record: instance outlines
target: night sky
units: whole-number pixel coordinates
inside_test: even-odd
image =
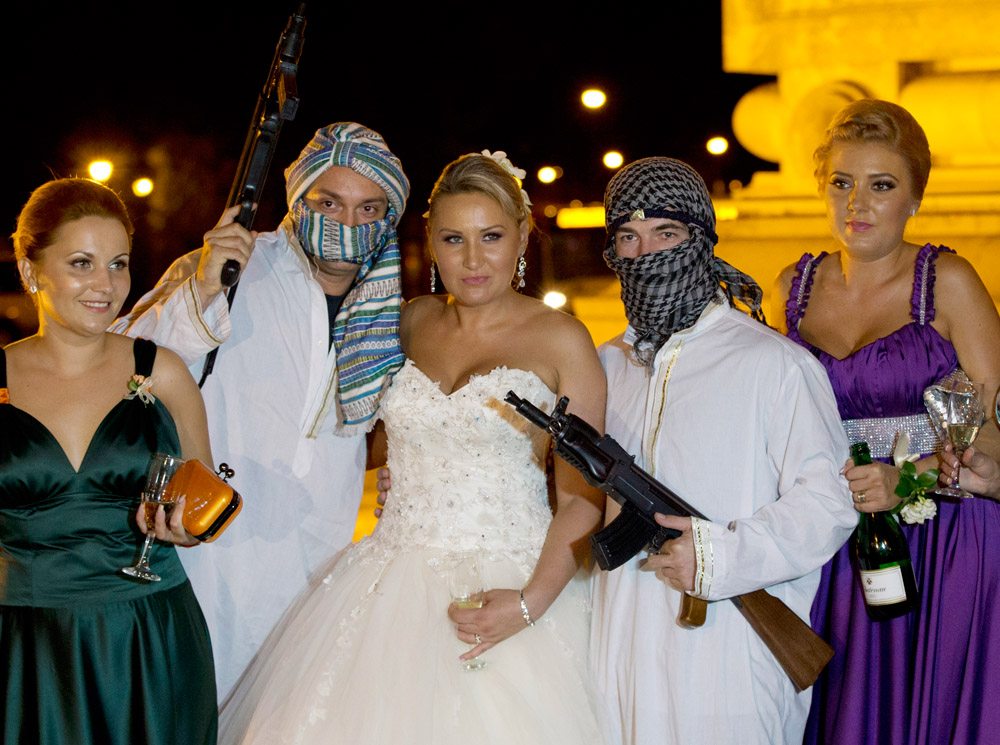
[[[765,164],[743,151],[731,136],[730,114],[739,96],[766,79],[721,71],[721,9],[718,3],[663,1],[646,11],[630,3],[427,3],[402,13],[382,12],[376,3],[307,2],[307,24],[299,74],[300,109],[296,119],[284,125],[255,228],[272,229],[284,214],[282,172],[318,127],[340,120],[357,120],[381,132],[411,178],[412,194],[401,232],[418,238],[427,195],[442,166],[464,152],[501,149],[530,174],[525,185],[535,204],[600,201],[609,173],[598,161],[609,146],[622,151],[627,161],[650,155],[669,155],[691,161],[709,181],[746,180]],[[34,3],[5,11],[6,101],[2,130],[13,169],[9,169],[0,209],[4,239],[13,231],[16,215],[31,189],[53,176],[81,175],[89,156],[128,157],[111,186],[122,192],[137,222],[132,290],[145,291],[171,259],[197,245],[223,209],[252,112],[286,21],[298,3],[270,0],[262,12],[246,2]],[[127,184],[140,172],[157,174],[160,188],[145,204],[131,196]],[[604,111],[587,113],[579,103],[579,93],[590,84],[605,88],[610,98]],[[704,141],[713,134],[728,135],[734,147],[720,159],[705,154]],[[561,166],[565,176],[550,187],[537,183],[533,172],[546,162]]]

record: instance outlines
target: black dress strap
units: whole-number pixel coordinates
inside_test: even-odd
[[[135,338],[133,346],[133,351],[135,362],[135,374],[147,377],[151,376],[157,351],[157,346],[153,341],[142,338]]]

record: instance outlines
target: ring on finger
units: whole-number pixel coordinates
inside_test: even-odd
[[[858,503],[864,503],[866,500],[866,495],[864,490],[863,490],[859,492],[858,493],[857,499]]]
[[[474,638],[477,645],[481,644],[482,642],[481,636],[477,633],[475,635],[474,633]]]

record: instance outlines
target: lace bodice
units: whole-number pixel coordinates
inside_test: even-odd
[[[510,389],[548,413],[554,407],[555,395],[533,372],[501,366],[483,375],[473,375],[468,384],[448,396],[409,359],[394,380],[380,407],[388,437],[388,463],[393,482],[387,503],[371,542],[383,550],[419,547],[455,551],[475,550],[505,554],[533,564],[543,544],[551,517],[545,474],[537,454],[547,434],[531,424],[502,399]]]

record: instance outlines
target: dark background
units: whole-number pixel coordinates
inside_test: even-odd
[[[690,161],[716,190],[733,179],[747,182],[754,171],[772,167],[741,149],[731,132],[730,113],[741,95],[767,78],[722,72],[720,3],[667,1],[656,3],[429,3],[396,11],[377,3],[307,2],[307,24],[298,80],[301,103],[296,119],[284,125],[255,226],[263,231],[274,228],[285,212],[282,172],[318,127],[335,121],[356,120],[378,130],[401,160],[412,184],[411,198],[400,229],[407,263],[406,295],[425,291],[416,281],[423,276],[422,215],[431,186],[442,167],[460,154],[484,149],[505,150],[516,165],[527,170],[526,187],[541,218],[544,205],[599,202],[610,173],[599,161],[608,148],[620,149],[627,161],[650,155],[669,155]],[[136,221],[132,300],[150,287],[174,257],[199,245],[224,208],[252,112],[285,24],[298,3],[270,0],[256,9],[247,2],[37,3],[5,10],[4,49],[7,104],[0,131],[11,163],[0,202],[0,226],[5,241],[30,190],[53,176],[85,175],[86,162],[101,154],[120,163],[110,185],[122,194]],[[556,257],[555,276],[594,270],[589,256],[560,256],[560,232],[543,217],[539,222]],[[589,113],[578,101],[587,86],[602,86],[610,98],[604,110]],[[146,201],[131,196],[130,180],[145,173],[153,175],[158,187]],[[561,166],[565,176],[551,186],[538,183],[533,174],[544,163]],[[709,156],[703,147],[708,136],[728,136],[732,149],[722,157]],[[537,269],[528,273],[537,288]]]

